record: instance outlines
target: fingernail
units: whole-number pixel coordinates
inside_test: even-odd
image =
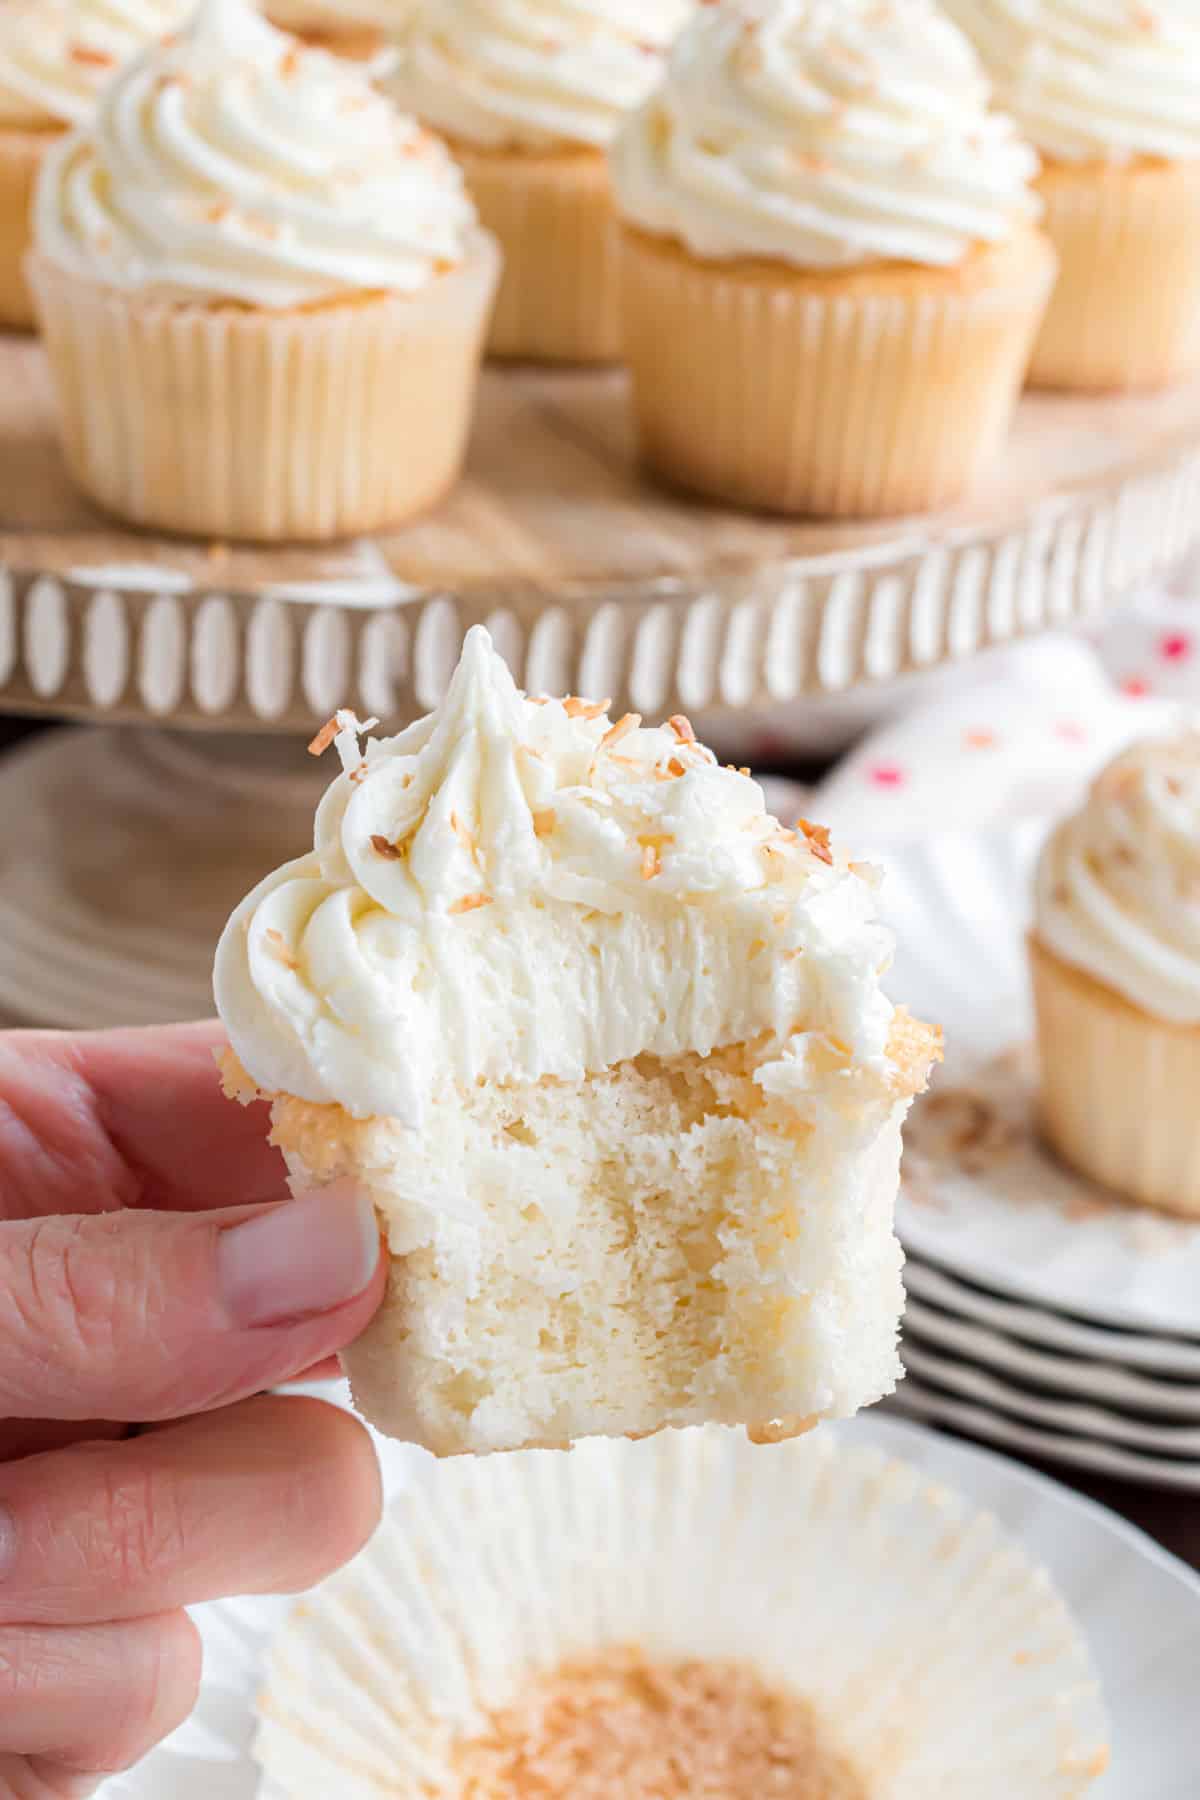
[[[233,1321],[241,1328],[275,1325],[330,1311],[359,1294],[372,1279],[381,1253],[379,1231],[369,1199],[346,1183],[333,1183],[223,1232],[218,1247],[218,1278],[224,1302]]]

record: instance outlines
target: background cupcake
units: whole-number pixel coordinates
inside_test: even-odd
[[[386,51],[388,42],[403,37],[415,9],[416,0],[262,0],[262,9],[273,24],[303,38],[308,43],[360,61],[372,61]]]
[[[1135,1200],[1179,1213],[1200,1214],[1200,728],[1177,737],[1140,743],[1117,758],[1098,778],[1083,808],[1059,827],[1042,855],[1037,878],[1035,925],[1031,945],[1042,1064],[1042,1114],[1047,1136],[1062,1156],[1082,1172]]]
[[[32,195],[37,173],[47,150],[69,127],[89,118],[105,85],[130,56],[177,24],[189,11],[189,0],[9,0],[0,6],[0,325],[27,329],[34,323],[32,306],[21,268],[29,244]]]
[[[488,346],[495,355],[570,362],[604,362],[620,356],[618,243],[604,153],[625,114],[642,102],[658,80],[666,51],[690,11],[688,0],[523,0],[433,0],[421,10],[393,89],[404,107],[446,136],[464,169],[483,223],[501,240],[506,268]]]
[[[664,85],[624,128],[613,152],[614,182],[626,225],[626,332],[642,446],[649,461],[676,483],[728,501],[784,511],[867,516],[933,507],[959,495],[1006,428],[1053,274],[1053,254],[1033,226],[1035,158],[1005,119],[989,112],[986,85],[967,40],[926,0],[729,0],[702,12],[677,42]]]
[[[58,391],[67,459],[80,485],[104,507],[139,524],[221,537],[321,538],[383,526],[435,500],[454,479],[464,450],[481,341],[496,276],[496,249],[477,226],[458,171],[440,143],[394,110],[356,65],[300,45],[272,28],[243,0],[206,0],[188,33],[136,61],[107,89],[95,123],[55,147],[39,182],[31,281]]]
[[[1200,14],[1190,0],[1148,0],[1144,3],[1079,5],[1076,0],[945,0],[947,10],[973,38],[993,81],[998,99],[1042,153],[1045,227],[1060,254],[1060,279],[1033,355],[1031,379],[1040,385],[1093,390],[1159,386],[1200,370]]]

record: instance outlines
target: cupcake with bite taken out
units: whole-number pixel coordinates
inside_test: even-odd
[[[990,110],[987,84],[966,39],[926,0],[730,0],[702,10],[676,43],[663,85],[625,124],[611,160],[624,234],[626,344],[643,453],[669,481],[722,501],[787,513],[872,516],[923,510],[950,503],[964,491],[1004,437],[1053,278],[1054,254],[1036,227],[1035,157],[1006,119]]]
[[[946,8],[974,41],[1002,103],[1039,150],[1044,164],[1038,186],[1045,206],[1044,225],[1060,256],[1060,278],[1034,351],[1030,377],[1037,385],[1078,390],[1154,388],[1200,372],[1200,13],[1191,0],[1141,0],[1137,3],[1079,5],[1076,0],[945,0]]]
[[[374,90],[364,70],[278,33],[244,0],[206,0],[186,34],[134,61],[105,92],[96,120],[54,148],[39,183],[30,278],[58,395],[65,453],[78,485],[103,508],[137,525],[222,538],[323,540],[393,524],[430,505],[453,483],[464,453],[482,341],[498,272],[497,248],[478,227],[459,172],[442,145]]]
[[[1039,862],[1031,953],[1040,1042],[1042,1118],[1051,1145],[1079,1171],[1139,1203],[1200,1219],[1200,761],[1200,726],[1171,737],[1141,742],[1119,756],[1102,772],[1081,809],[1057,828]]]
[[[0,326],[28,329],[35,321],[22,265],[29,246],[32,196],[38,172],[48,150],[72,127],[89,119],[106,84],[130,57],[183,20],[190,0],[7,0],[0,8]]]
[[[507,0],[428,0],[419,13],[391,88],[402,106],[447,138],[464,171],[482,220],[503,245],[505,269],[488,344],[492,355],[564,363],[610,363],[621,356],[619,244],[605,153],[625,116],[648,96],[661,74],[667,50],[691,10],[687,0]]]

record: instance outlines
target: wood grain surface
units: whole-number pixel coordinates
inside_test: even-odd
[[[202,581],[250,591],[281,583],[392,574],[419,589],[453,593],[534,591],[561,597],[581,588],[619,588],[671,577],[742,570],[779,560],[860,553],[866,558],[943,541],[1001,533],[1036,508],[1152,471],[1200,439],[1200,384],[1152,396],[1093,399],[1031,395],[1021,405],[1009,447],[967,504],[933,517],[857,525],[788,521],[715,508],[668,493],[644,476],[637,465],[623,373],[490,369],[483,376],[468,468],[462,482],[436,512],[402,530],[366,541],[314,549],[270,549],[148,537],[106,521],[73,489],[57,448],[52,387],[41,348],[34,339],[0,335],[0,562],[63,573],[80,564],[159,564]]]

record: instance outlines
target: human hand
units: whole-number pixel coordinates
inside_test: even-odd
[[[199,1639],[182,1606],[229,1593],[295,1591],[351,1557],[373,1529],[381,1505],[377,1464],[366,1431],[346,1412],[303,1397],[254,1397],[326,1358],[363,1330],[381,1300],[385,1268],[371,1209],[331,1191],[287,1204],[283,1161],[267,1146],[265,1109],[232,1107],[221,1095],[211,1052],[221,1033],[206,1025],[92,1035],[0,1032],[0,1800],[72,1800],[92,1792],[104,1773],[133,1763],[191,1711],[199,1675]]]

